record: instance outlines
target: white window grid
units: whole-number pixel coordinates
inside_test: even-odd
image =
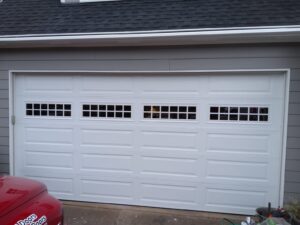
[[[72,115],[72,105],[68,103],[45,103],[29,102],[31,103],[26,103],[26,116],[31,117],[71,117]]]
[[[131,119],[132,115],[132,106],[128,104],[116,104],[118,105],[112,104],[82,104],[82,117],[85,118],[100,118],[105,119],[103,118],[114,119]]]
[[[239,122],[268,122],[269,120],[269,107],[265,106],[217,106],[215,105],[210,107],[210,115],[209,117],[211,121],[220,121]]]
[[[197,118],[197,106],[193,105],[159,105],[155,104],[151,105],[153,104],[143,105],[144,109],[143,116],[144,119],[155,120],[196,120]]]

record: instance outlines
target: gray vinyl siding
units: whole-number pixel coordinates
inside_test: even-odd
[[[2,50],[0,53],[0,173],[9,173],[9,167],[8,110],[8,70],[104,70],[151,71],[188,70],[217,70],[248,69],[275,69],[290,68],[291,72],[289,114],[286,162],[285,191],[285,200],[287,201],[296,197],[300,198],[300,46],[293,45],[287,46],[283,45],[217,46],[209,46],[169,47],[133,48],[73,49],[44,49],[32,50],[28,49],[20,50]]]
[[[1,70],[1,66],[0,68],[0,174],[3,173],[7,173],[9,172],[8,161],[9,163],[8,146],[8,140],[9,136],[8,127],[8,103],[7,105],[8,99],[8,74],[6,70]]]

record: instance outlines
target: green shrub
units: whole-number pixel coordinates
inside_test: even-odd
[[[284,208],[290,215],[295,217],[299,219],[300,219],[300,202],[298,200],[294,200],[290,202],[285,205]]]

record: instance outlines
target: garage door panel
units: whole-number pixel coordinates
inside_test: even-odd
[[[80,94],[84,95],[91,94],[94,96],[102,95],[107,95],[111,97],[117,95],[124,95],[128,96],[129,95],[133,95],[134,85],[134,79],[133,77],[123,76],[100,76],[102,77],[96,76],[81,76],[80,79],[80,86],[79,90]]]
[[[98,200],[106,202],[114,201],[112,202],[118,202],[119,200],[127,202],[133,199],[134,193],[134,183],[132,182],[127,182],[115,180],[116,181],[110,180],[92,180],[82,179],[80,182],[80,196],[83,197],[93,198],[92,202],[93,201]]]
[[[186,98],[187,97],[195,98],[196,97],[200,97],[203,92],[204,88],[204,84],[199,81],[196,81],[192,83],[189,81],[188,77],[183,77],[179,76],[173,77],[171,79],[176,82],[170,82],[170,78],[171,77],[165,76],[156,76],[154,77],[146,77],[140,78],[136,86],[139,94],[144,98],[153,98],[157,97],[171,99],[178,97],[180,98],[182,97]]]
[[[267,179],[268,171],[268,163],[246,162],[237,161],[213,160],[208,160],[207,163],[207,175],[208,177],[225,179],[238,179],[251,181],[252,180],[265,180]]]
[[[278,131],[274,132],[273,129],[269,131],[262,129],[259,133],[254,130],[244,130],[234,129],[240,132],[232,132],[231,130],[223,131],[221,129],[216,132],[208,132],[206,140],[207,140],[206,152],[208,156],[226,159],[228,157],[235,160],[244,161],[251,161],[262,162],[271,160],[276,161],[280,160],[281,156],[281,151],[276,151],[269,147],[271,146],[278,146],[282,145],[281,135]]]
[[[80,154],[86,154],[105,155],[109,155],[113,156],[115,155],[131,156],[135,154],[135,151],[134,146],[112,146],[106,145],[102,146],[96,145],[80,145],[80,149],[79,150]]]
[[[62,129],[57,128],[53,128],[29,127],[30,128],[26,128],[25,132],[26,136],[26,141],[29,142],[33,143],[54,144],[72,144],[73,142],[73,129],[68,129],[60,128]]]
[[[72,144],[62,144],[50,143],[52,144],[46,143],[37,143],[27,142],[25,143],[24,144],[24,151],[28,152],[38,152],[45,153],[49,152],[58,153],[73,153],[74,149],[74,145]]]
[[[147,147],[141,147],[140,153],[142,157],[160,157],[167,158],[167,157],[174,158],[179,158],[194,159],[198,157],[199,151],[198,149],[181,148],[175,147],[177,148],[173,148]]]
[[[266,192],[262,192],[255,190],[256,191],[246,190],[241,190],[241,188],[237,189],[231,188],[233,189],[225,189],[209,188],[209,186],[206,190],[206,197],[205,206],[208,210],[212,210],[220,212],[227,212],[229,213],[233,211],[237,213],[244,214],[248,212],[254,213],[254,209],[265,204],[268,199],[270,199]]]
[[[198,165],[197,164],[197,160],[193,159],[176,158],[164,157],[147,157],[143,156],[141,160],[141,174],[147,174],[175,176],[197,176],[196,172],[197,170]]]
[[[272,78],[271,76],[253,76],[252,79],[247,76],[241,76],[237,74],[238,75],[227,75],[225,80],[221,75],[209,76],[208,86],[208,90],[210,94],[233,94],[231,93],[240,94],[263,94],[261,93],[267,94],[271,94]]]
[[[207,160],[226,161],[252,163],[250,162],[257,163],[263,163],[270,162],[270,160],[277,160],[279,159],[268,154],[247,153],[231,152],[226,152],[216,151],[214,152],[210,152],[206,154],[206,158]]]
[[[21,174],[23,174],[23,176],[30,176],[37,177],[39,181],[39,179],[45,177],[45,178],[62,179],[74,179],[75,176],[74,169],[67,169],[69,168],[62,169],[58,168],[42,167],[39,168],[27,166],[22,169],[22,171],[18,171],[17,169],[16,173]]]
[[[132,156],[124,155],[104,155],[88,154],[84,154],[82,155],[81,156],[81,169],[88,169],[111,172],[109,171],[118,172],[123,172],[123,173],[127,172],[131,172],[134,170],[133,165],[134,165],[134,161]]]
[[[131,183],[136,182],[135,180],[137,177],[138,176],[136,172],[123,171],[119,171],[111,170],[112,171],[99,170],[87,169],[79,168],[78,173],[79,174],[75,176],[80,180],[88,180],[95,181],[99,180],[100,177],[102,181],[119,181],[127,183],[129,182]]]
[[[56,196],[60,196],[62,198],[69,196],[74,198],[74,183],[73,179],[63,178],[42,177],[38,177],[30,176],[30,178],[35,179],[37,179],[43,182],[47,187],[49,192],[56,195]]]
[[[225,153],[227,152],[252,153],[256,153],[260,154],[263,153],[267,153],[268,149],[269,139],[268,135],[264,134],[248,134],[232,133],[227,131],[226,133],[208,133],[207,136],[207,151],[210,152],[216,151]]]
[[[141,134],[141,139],[143,140],[142,145],[144,147],[149,147],[170,148],[183,148],[194,149],[196,145],[197,141],[197,133],[188,132],[184,132],[178,131],[179,132],[169,131],[170,132],[164,131],[142,131]]]
[[[29,75],[25,76],[23,81],[19,87],[25,92],[28,93],[32,92],[37,93],[37,92],[45,94],[56,94],[58,93],[63,94],[72,93],[72,91],[74,87],[74,83],[73,81],[74,77],[66,76],[55,76],[55,78],[52,76],[27,76]]]
[[[35,167],[42,168],[40,167],[53,168],[73,168],[73,154],[63,153],[54,153],[34,152],[26,152],[25,157],[25,166]]]
[[[101,146],[132,146],[133,142],[133,132],[130,130],[122,130],[102,129],[104,130],[98,129],[99,130],[91,129],[85,129],[81,130],[81,145],[96,145],[100,147]]]
[[[197,195],[197,187],[193,186],[185,186],[181,185],[181,186],[161,184],[145,183],[141,183],[141,202],[148,203],[156,205],[158,204],[167,205],[174,205],[178,204],[187,205],[193,205],[194,208],[197,204],[197,198],[195,198]]]

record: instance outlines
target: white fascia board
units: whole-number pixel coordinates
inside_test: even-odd
[[[62,2],[60,3],[67,4],[73,4],[86,3],[95,2],[99,2],[114,1],[120,1],[118,0],[59,0]]]
[[[300,42],[300,25],[298,26],[282,26],[260,27],[219,28],[213,29],[197,29],[175,30],[134,31],[130,32],[114,32],[92,33],[76,33],[54,34],[10,35],[0,36],[0,47],[5,47],[4,44],[7,45],[22,44],[50,46],[81,46],[107,46],[158,45],[196,44],[215,44],[238,43],[265,43],[288,42]]]

